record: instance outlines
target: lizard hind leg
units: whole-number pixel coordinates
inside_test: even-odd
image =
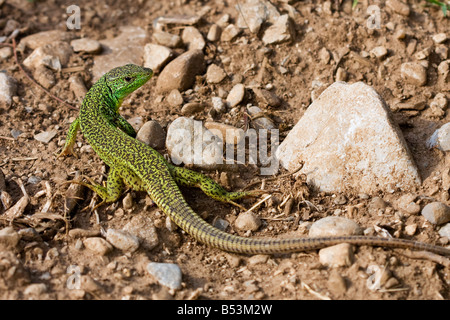
[[[169,164],[169,169],[173,178],[178,185],[192,187],[197,187],[201,189],[206,195],[216,200],[223,202],[232,204],[242,209],[242,210],[246,210],[244,207],[235,202],[235,201],[245,197],[255,196],[260,192],[249,191],[245,191],[229,192],[226,190],[219,184],[209,177],[200,173],[186,168],[178,167]]]

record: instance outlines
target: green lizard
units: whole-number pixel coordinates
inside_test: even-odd
[[[230,252],[251,254],[262,253],[279,253],[312,250],[344,242],[353,244],[389,247],[399,247],[424,250],[444,255],[450,255],[449,249],[424,243],[401,239],[359,236],[350,236],[280,239],[260,239],[241,237],[224,232],[210,225],[194,212],[184,199],[178,185],[196,187],[200,187],[206,195],[223,202],[231,203],[243,197],[253,195],[251,192],[228,192],[209,177],[188,169],[172,165],[157,151],[135,139],[135,132],[129,123],[119,115],[118,110],[124,98],[147,82],[153,74],[151,69],[129,64],[113,69],[101,77],[91,88],[84,99],[78,117],[71,125],[61,156],[73,154],[73,146],[79,129],[97,154],[110,168],[106,187],[95,183],[80,182],[95,192],[107,203],[116,201],[120,196],[125,185],[137,191],[146,191],[155,204],[180,227],[197,240],[208,245]]]

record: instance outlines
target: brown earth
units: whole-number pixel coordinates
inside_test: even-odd
[[[80,158],[70,157],[62,160],[55,157],[77,112],[55,101],[28,80],[11,57],[0,61],[0,66],[18,81],[18,93],[10,108],[0,108],[0,168],[6,176],[6,189],[15,204],[23,196],[16,179],[23,181],[31,200],[22,216],[12,221],[2,216],[4,209],[0,206],[0,227],[13,226],[15,230],[29,228],[15,247],[0,251],[0,299],[7,299],[188,299],[317,299],[325,296],[334,299],[450,299],[450,269],[435,262],[408,257],[406,251],[367,247],[355,247],[355,262],[349,267],[330,268],[320,264],[317,252],[270,256],[261,263],[255,263],[247,256],[229,254],[198,243],[181,230],[169,231],[159,209],[148,204],[145,193],[131,192],[135,203],[131,209],[124,209],[122,201],[112,206],[101,206],[96,213],[80,210],[88,205],[94,195],[88,190],[68,220],[64,221],[65,182],[72,179],[75,170],[95,178],[105,172],[104,163],[93,153],[79,152],[85,141],[79,136],[76,151]],[[425,1],[408,1],[412,13],[408,16],[397,14],[382,1],[374,1],[381,9],[381,29],[368,29],[366,25],[368,1],[361,1],[353,11],[350,1],[301,1],[272,1],[284,13],[288,2],[296,11],[292,19],[296,34],[291,42],[265,46],[259,36],[246,30],[232,42],[207,43],[206,60],[221,65],[229,77],[218,85],[207,85],[203,76],[196,78],[199,89],[187,94],[188,100],[207,101],[221,89],[229,91],[234,83],[273,85],[274,91],[284,102],[277,108],[265,108],[266,114],[279,126],[283,138],[295,124],[310,103],[312,92],[316,96],[335,80],[338,66],[347,71],[347,82],[363,81],[373,86],[392,108],[422,175],[424,185],[415,192],[416,202],[422,207],[433,199],[450,205],[449,192],[442,187],[442,175],[450,159],[438,150],[428,150],[424,144],[436,128],[450,120],[449,113],[434,114],[429,106],[436,93],[444,93],[450,99],[450,84],[439,83],[436,68],[442,59],[434,51],[433,35],[450,31],[450,21],[437,6],[427,6]],[[348,194],[339,195],[318,193],[291,177],[285,177],[265,184],[268,189],[278,190],[277,199],[282,200],[292,192],[296,200],[290,213],[276,218],[283,210],[272,203],[260,206],[257,211],[264,223],[251,237],[307,236],[308,223],[333,214],[351,218],[365,229],[375,225],[386,229],[394,236],[443,245],[448,245],[448,239],[439,236],[438,229],[421,216],[404,213],[395,207],[396,201],[406,192],[379,193],[389,205],[383,212],[369,210],[370,197]],[[205,37],[211,24],[227,13],[234,23],[238,16],[237,1],[177,1],[78,1],[82,16],[81,29],[72,31],[77,36],[100,40],[114,37],[121,26],[131,25],[145,28],[151,40],[153,20],[159,16],[181,14],[190,15],[205,12],[197,27]],[[135,215],[148,215],[154,220],[160,243],[152,250],[140,248],[135,253],[124,253],[117,249],[105,256],[94,255],[80,245],[79,239],[67,236],[68,227],[97,231],[102,228],[121,228]],[[0,28],[4,28],[10,19],[17,21],[22,36],[46,30],[66,30],[66,9],[73,1],[37,1],[33,3],[16,0],[1,3]],[[180,109],[169,106],[165,99],[152,91],[156,83],[156,75],[146,86],[124,101],[121,113],[128,119],[137,116],[158,121],[164,127],[180,115]],[[79,105],[69,86],[68,77],[77,72],[89,87],[92,83],[93,56],[85,54],[73,54],[67,68],[56,74],[56,83],[49,91],[74,105]],[[210,200],[198,190],[182,189],[190,205],[211,223],[217,216],[233,224],[239,212],[236,208]],[[150,261],[178,263],[183,273],[183,289],[171,291],[157,283],[144,267]],[[427,85],[419,87],[405,83],[400,76],[400,64],[415,60],[413,54],[430,47]],[[259,179],[257,170],[244,168],[239,172],[229,172],[226,188],[239,189]],[[390,270],[381,288],[374,290],[367,288],[370,274],[366,271],[373,264]],[[249,93],[237,117],[226,113],[214,120],[244,127],[243,109],[246,103],[259,104]],[[76,266],[83,277],[81,290],[68,289],[69,266]],[[49,182],[52,201],[48,214],[39,216],[48,196],[35,197],[36,193],[45,189],[45,182]],[[398,103],[404,101],[413,103],[424,100],[424,110],[395,110]],[[57,129],[57,136],[47,144],[35,141],[34,134]],[[382,59],[364,55],[379,45],[388,49],[388,55]],[[405,226],[416,225],[418,230],[411,236],[405,233]],[[195,115],[200,121],[210,118],[207,107],[204,112]],[[12,128],[23,132],[15,141],[11,137]],[[397,30],[405,30],[406,37],[400,40],[395,37]],[[208,172],[214,179],[222,181],[220,172]],[[265,56],[269,65],[261,73],[261,66]],[[167,31],[180,34],[183,28],[175,27]],[[256,200],[245,200],[243,206],[250,207]],[[45,283],[43,290],[29,284]],[[32,51],[18,54],[21,61]],[[313,87],[313,81],[323,83],[320,88]],[[331,57],[319,53],[324,47]],[[225,58],[230,58],[226,65],[220,62]],[[345,195],[344,202],[334,200]],[[450,49],[449,40],[443,45]],[[316,208],[306,205],[305,199]],[[34,177],[41,181],[33,184]]]

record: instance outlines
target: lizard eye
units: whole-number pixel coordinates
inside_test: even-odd
[[[133,79],[130,77],[126,77],[123,79],[127,82],[129,82]]]

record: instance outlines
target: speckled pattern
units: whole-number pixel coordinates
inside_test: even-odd
[[[80,127],[85,137],[100,158],[111,168],[106,188],[98,185],[84,184],[100,195],[105,202],[115,202],[121,194],[124,183],[136,190],[146,191],[159,208],[186,232],[202,243],[231,252],[252,254],[261,253],[279,253],[312,250],[344,242],[360,245],[409,248],[429,251],[444,255],[450,255],[450,250],[440,247],[403,239],[356,236],[284,239],[254,239],[232,235],[215,228],[207,223],[190,208],[184,199],[177,184],[200,187],[206,194],[217,200],[231,203],[252,193],[240,192],[228,192],[210,178],[194,171],[173,166],[166,161],[163,156],[150,147],[133,138],[135,133],[131,126],[119,115],[118,110],[123,100],[126,96],[146,83],[153,74],[150,69],[132,65],[128,65],[110,70],[94,84],[85,97],[78,117],[71,126],[62,155],[71,154],[77,131]]]

